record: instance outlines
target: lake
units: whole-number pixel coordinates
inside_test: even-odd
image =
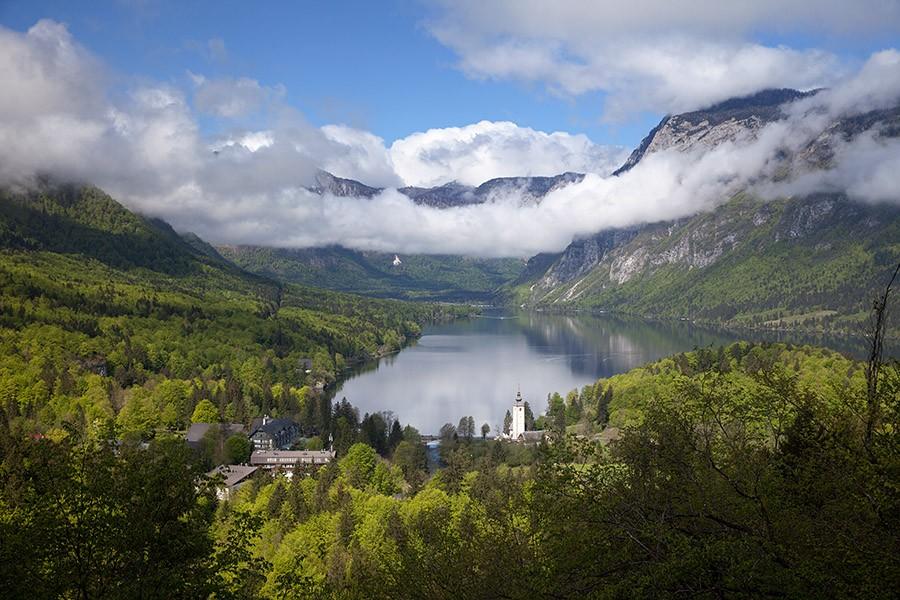
[[[784,341],[822,345],[860,357],[864,356],[864,341],[777,332],[748,332],[740,334],[699,327],[687,322],[654,322],[608,315],[557,315],[532,312],[514,313],[490,311],[481,316],[426,328],[420,340],[398,353],[357,368],[335,392],[336,398],[346,397],[361,413],[390,410],[405,424],[411,424],[425,434],[435,434],[445,422],[456,425],[462,416],[473,415],[477,430],[486,421],[496,433],[519,388],[537,415],[545,410],[549,393],[568,391],[675,353],[705,346],[727,344],[740,338],[761,341]]]

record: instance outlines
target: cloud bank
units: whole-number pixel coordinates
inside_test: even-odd
[[[561,132],[545,133],[508,122],[482,121],[465,127],[433,129],[395,141],[390,148],[390,157],[398,174],[410,185],[426,187],[443,184],[450,178],[469,185],[476,185],[495,177],[550,175],[571,171],[607,175],[624,162],[629,152],[623,148],[596,145],[583,135],[573,135]]]
[[[651,154],[621,177],[606,177],[620,150],[596,146],[584,136],[540,132],[507,123],[480,122],[466,127],[431,130],[397,141],[389,148],[373,134],[339,125],[315,127],[279,100],[279,89],[240,79],[216,82],[195,78],[191,87],[138,84],[123,92],[111,86],[105,67],[76,43],[62,24],[42,20],[25,34],[0,28],[0,80],[7,83],[0,92],[0,182],[21,184],[40,172],[95,183],[135,210],[164,218],[181,230],[192,230],[212,242],[304,247],[337,244],[355,248],[404,253],[414,252],[527,257],[541,251],[559,251],[574,239],[605,229],[676,218],[707,210],[780,167],[774,156],[800,150],[836,117],[896,105],[900,99],[900,53],[890,49],[872,56],[859,71],[843,78],[832,89],[795,104],[788,119],[770,124],[751,138],[737,139],[701,153],[672,150]],[[439,183],[451,178],[474,184],[495,175],[552,174],[568,170],[588,171],[584,181],[551,192],[541,203],[523,203],[513,194],[485,204],[442,210],[416,205],[392,188],[370,199],[319,196],[306,190],[319,167],[378,186]],[[900,149],[896,139],[884,139],[872,131],[848,143],[834,142],[835,165],[830,170],[803,175],[769,194],[844,189],[864,200],[898,202]],[[202,134],[196,113],[207,112],[236,125],[214,137]],[[267,128],[250,130],[237,127],[241,117],[265,104]]]
[[[606,94],[605,114],[608,119],[617,120],[640,111],[682,112],[765,88],[788,87],[803,89],[833,84],[847,68],[834,54],[814,48],[800,49],[754,41],[754,35],[763,32],[772,36],[797,33],[803,39],[825,36],[900,34],[900,3],[877,0],[842,1],[765,0],[722,2],[715,0],[647,0],[625,3],[560,0],[550,5],[540,0],[437,0],[437,15],[427,26],[435,38],[458,54],[458,68],[473,78],[512,79],[545,84],[553,92],[573,96],[597,90]]]

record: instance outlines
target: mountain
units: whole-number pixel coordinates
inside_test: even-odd
[[[570,184],[579,182],[584,178],[583,174],[568,172],[555,176],[506,177],[491,179],[478,186],[465,185],[455,181],[433,187],[418,187],[410,186],[398,188],[399,192],[407,196],[417,204],[440,208],[448,208],[490,202],[514,193],[525,202],[538,202],[551,191]],[[355,197],[370,198],[385,190],[369,186],[357,181],[335,176],[321,169],[316,175],[314,184],[306,189],[318,194],[330,194],[341,197]]]
[[[398,255],[387,253],[357,251],[335,246],[323,248],[297,249],[273,248],[253,246],[222,246],[217,249],[224,257],[246,270],[283,281],[372,296],[422,300],[463,301],[483,302],[492,300],[495,290],[519,277],[524,265],[520,259],[486,259],[444,255]]]
[[[30,190],[0,189],[0,338],[5,346],[0,367],[0,411],[36,420],[42,428],[56,427],[75,418],[118,419],[126,431],[137,426],[129,420],[143,414],[158,420],[166,407],[164,402],[151,408],[138,405],[157,389],[183,389],[169,412],[169,427],[187,423],[195,404],[204,398],[214,401],[226,419],[247,417],[275,410],[287,415],[300,409],[300,397],[271,390],[275,380],[296,387],[334,381],[348,361],[367,359],[396,349],[420,332],[423,324],[449,316],[455,309],[361,297],[280,282],[248,272],[223,259],[208,243],[193,235],[179,236],[166,222],[134,214],[95,186],[42,183]],[[313,361],[312,374],[296,366],[309,358]],[[98,387],[89,398],[81,395],[92,386]]]
[[[817,92],[801,92],[789,89],[769,89],[744,97],[730,99],[705,109],[676,115],[667,115],[642,141],[625,162],[613,175],[619,175],[633,168],[645,155],[675,147],[681,150],[689,150],[699,146],[711,148],[724,141],[733,140],[739,134],[756,131],[771,122],[784,118],[783,108],[785,104],[811,95]]]
[[[748,193],[739,193],[713,211],[677,220],[610,230],[573,242],[561,254],[532,257],[520,278],[509,287],[512,301],[529,306],[607,310],[658,317],[682,318],[745,326],[857,329],[877,292],[886,284],[891,268],[900,261],[900,208],[893,205],[871,205],[851,201],[841,193],[811,195],[764,201]],[[616,173],[624,173],[649,154],[671,148],[682,150],[709,147],[754,131],[783,116],[785,104],[809,94],[788,90],[770,90],[744,98],[730,100],[704,110],[664,117]],[[795,155],[782,157],[787,170],[819,169],[832,163],[835,140],[848,140],[876,125],[881,136],[900,136],[900,108],[872,112],[833,122]]]
[[[412,199],[417,204],[440,208],[445,208],[490,202],[515,193],[522,203],[537,203],[551,191],[570,184],[579,182],[584,178],[583,174],[568,172],[560,175],[549,177],[508,177],[491,179],[476,187],[453,182],[432,188],[410,187],[398,188],[400,192]]]
[[[525,265],[518,258],[490,259],[443,255],[401,255],[399,264],[394,264],[395,254],[357,251],[337,246],[302,249],[271,248],[250,245],[246,246],[221,246],[215,251],[237,265],[251,272],[285,281],[378,297],[425,300],[488,302],[494,300],[497,290],[522,276]],[[397,190],[417,204],[442,209],[494,202],[513,195],[522,204],[538,203],[552,190],[583,180],[584,174],[567,172],[556,176],[512,177],[494,178],[476,187],[453,182],[434,187],[404,187]],[[319,170],[314,184],[307,189],[318,194],[370,198],[384,191],[353,180],[339,177]]]
[[[383,189],[369,186],[354,180],[338,177],[323,170],[319,170],[316,175],[314,184],[307,189],[318,194],[323,194],[327,193],[340,197],[355,197],[370,198],[383,191]]]

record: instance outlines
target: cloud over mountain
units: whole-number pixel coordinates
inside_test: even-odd
[[[900,54],[892,50],[880,52],[829,90],[797,103],[788,118],[701,152],[665,151],[648,155],[622,177],[605,177],[620,151],[595,145],[586,136],[541,132],[507,123],[482,122],[464,127],[431,130],[404,138],[389,147],[374,134],[340,125],[317,127],[279,100],[278,88],[223,79],[202,102],[196,99],[197,89],[140,82],[123,90],[111,85],[108,70],[74,40],[64,26],[43,20],[24,34],[0,28],[0,77],[6,84],[0,94],[0,182],[24,183],[39,173],[96,183],[133,208],[166,219],[182,230],[192,230],[213,242],[303,246],[339,244],[360,249],[525,257],[537,252],[561,250],[574,238],[608,228],[681,217],[712,208],[737,190],[753,185],[778,166],[773,156],[795,150],[819,134],[832,117],[896,104],[900,98]],[[438,183],[455,178],[472,184],[498,175],[552,174],[570,169],[589,172],[583,181],[551,192],[539,203],[521,203],[512,193],[490,203],[441,210],[416,204],[392,188],[370,199],[318,195],[306,189],[320,167],[373,185],[396,186],[405,183]],[[836,142],[833,168],[782,184],[802,191],[845,189],[863,200],[898,201],[898,145],[871,132],[848,143]],[[234,119],[267,102],[265,127],[249,129]],[[198,123],[198,109],[215,114],[227,124],[221,132],[205,135]],[[249,89],[229,96],[228,86]],[[769,193],[791,192],[784,186]]]
[[[542,175],[551,175],[568,171],[594,173],[606,175],[620,165],[627,156],[626,149],[595,144],[584,135],[574,135],[563,132],[546,133],[509,122],[482,121],[468,126],[437,129],[416,133],[394,142],[390,149],[390,155],[397,172],[408,185],[425,186],[439,185],[454,180],[470,185],[477,185],[491,178]]]

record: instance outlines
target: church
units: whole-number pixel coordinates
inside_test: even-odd
[[[526,443],[535,443],[542,440],[545,432],[541,430],[528,431],[526,427],[525,410],[525,403],[519,390],[516,395],[511,411],[512,419],[509,434],[504,432],[503,437],[511,441]]]

